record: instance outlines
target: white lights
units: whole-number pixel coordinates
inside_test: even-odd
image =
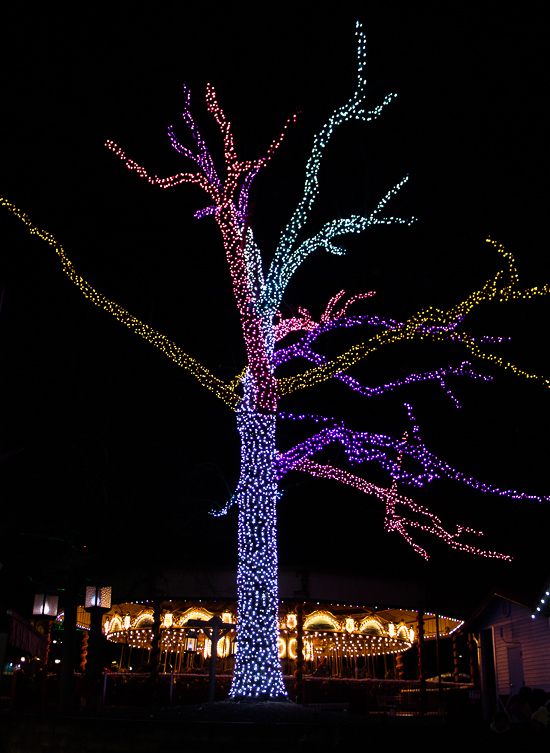
[[[111,586],[102,586],[92,585],[86,587],[85,596],[85,609],[94,608],[99,608],[107,610],[111,608]]]
[[[238,606],[237,638],[240,646],[235,661],[235,674],[230,693],[232,697],[275,698],[286,696],[278,653],[278,612],[276,522],[276,506],[279,495],[275,475],[275,414],[262,414],[253,409],[254,397],[254,386],[250,377],[244,379],[244,397],[237,413],[237,425],[241,438],[241,474],[235,496],[239,508],[238,527],[239,560],[237,576]]]
[[[58,611],[58,594],[40,593],[35,595],[33,607],[33,616],[42,616],[50,618],[56,618]]]

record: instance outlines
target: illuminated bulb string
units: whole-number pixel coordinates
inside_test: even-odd
[[[195,218],[212,217],[218,225],[230,275],[246,351],[246,363],[238,376],[227,385],[163,335],[153,330],[97,291],[77,273],[62,248],[49,233],[38,229],[23,212],[2,198],[0,203],[22,220],[30,230],[54,248],[67,275],[84,295],[193,374],[200,384],[234,410],[241,441],[241,474],[233,497],[220,514],[234,502],[238,507],[238,648],[231,696],[236,699],[277,699],[285,695],[277,642],[278,597],[277,580],[276,510],[280,495],[279,482],[290,469],[346,484],[380,500],[385,506],[385,530],[398,533],[424,558],[428,553],[411,538],[414,531],[429,532],[456,549],[488,557],[508,557],[467,544],[461,537],[480,533],[463,526],[450,533],[437,515],[396,491],[398,482],[418,487],[441,478],[452,478],[482,491],[518,499],[549,499],[494,487],[469,478],[432,454],[422,441],[410,406],[406,404],[411,433],[397,438],[371,432],[355,432],[333,418],[278,414],[296,420],[312,419],[324,428],[286,452],[276,453],[275,437],[279,398],[335,378],[365,397],[375,397],[417,382],[434,380],[459,404],[447,385],[447,377],[483,378],[467,361],[368,388],[347,373],[352,366],[381,348],[410,340],[455,343],[474,356],[550,387],[550,381],[526,372],[481,347],[502,341],[498,338],[474,338],[462,329],[464,320],[474,307],[487,302],[530,298],[549,293],[548,286],[521,290],[512,255],[489,239],[506,263],[494,278],[448,311],[428,307],[403,322],[372,315],[349,315],[349,307],[371,296],[373,292],[347,297],[342,290],[329,301],[318,322],[304,307],[286,319],[279,313],[284,293],[296,270],[319,248],[336,255],[344,252],[340,237],[381,224],[410,224],[414,219],[386,215],[387,205],[409,178],[405,177],[393,186],[368,214],[330,220],[304,240],[308,219],[320,190],[319,179],[322,156],[335,130],[345,122],[375,120],[396,95],[389,93],[377,107],[365,109],[365,35],[357,23],[357,87],[348,102],[336,109],[315,137],[306,168],[303,192],[281,238],[264,279],[262,258],[249,223],[249,190],[259,171],[276,153],[297,115],[290,117],[262,158],[242,161],[237,153],[231,125],[219,103],[214,87],[207,85],[206,106],[218,126],[223,146],[222,164],[218,167],[192,116],[190,91],[184,86],[183,122],[189,145],[180,140],[172,126],[167,130],[170,144],[182,158],[193,163],[193,169],[165,177],[153,176],[111,140],[105,144],[131,171],[152,185],[166,190],[187,183],[199,185],[207,196],[206,206],[195,212]],[[392,481],[385,489],[347,471],[317,463],[312,456],[333,442],[341,445],[351,464],[379,463]],[[316,350],[316,339],[333,329],[363,326],[376,327],[374,335],[331,360]],[[313,365],[304,372],[276,379],[276,367],[298,358]],[[294,332],[298,343],[275,346]]]
[[[233,697],[268,699],[286,696],[278,652],[278,613],[276,511],[279,494],[275,470],[276,451],[275,446],[276,415],[261,415],[253,408],[250,396],[251,381],[248,376],[244,381],[245,395],[237,411],[237,427],[241,436],[241,470],[239,484],[236,494],[238,506],[238,538],[239,560],[237,576],[238,604],[239,614],[237,632],[238,648],[235,661],[235,670],[231,693]]]

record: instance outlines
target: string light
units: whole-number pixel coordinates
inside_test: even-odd
[[[334,421],[335,425],[330,428],[325,428],[285,452],[279,453],[277,459],[279,480],[290,470],[298,468],[303,461],[330,444],[337,443],[343,448],[351,464],[359,464],[369,461],[377,462],[388,472],[394,480],[418,487],[442,478],[446,478],[463,483],[477,490],[518,500],[549,501],[550,497],[528,494],[515,490],[504,490],[490,484],[481,482],[464,474],[438,458],[428,450],[420,436],[410,404],[404,403],[412,425],[412,439],[398,438],[371,432],[360,432],[349,429],[342,423],[328,418],[282,414],[282,417],[296,419],[313,418],[317,421]],[[415,460],[422,469],[417,472],[403,467],[400,459],[404,454]],[[392,450],[398,453],[397,459],[391,458]]]
[[[338,651],[340,656],[372,656],[402,652],[410,648],[415,640],[415,632],[410,621],[417,621],[417,613],[409,610],[387,608],[375,614],[371,611],[364,613],[365,608],[357,604],[351,614],[352,605],[335,605],[343,611],[337,616],[327,609],[316,609],[304,617],[303,659],[309,662],[331,651]],[[144,615],[150,617],[150,612],[140,612],[134,620],[123,628],[118,611],[129,605],[117,605],[113,617],[104,621],[103,629],[109,641],[128,644],[133,647],[151,649],[153,637],[152,623],[149,619],[146,627],[136,627],[137,618]],[[181,656],[186,649],[186,638],[185,625],[192,613],[206,619],[211,612],[194,606],[181,613],[180,606],[174,605],[172,625],[168,627],[165,620],[161,622],[160,645],[162,650],[175,652]],[[295,612],[280,612],[279,617],[279,633],[277,641],[279,659],[287,657],[295,660],[297,656],[297,625]],[[464,624],[461,620],[439,614],[440,636],[451,635]],[[433,614],[425,612],[424,619],[425,639],[435,638],[435,619]],[[217,653],[220,658],[226,658],[230,653],[231,641],[229,635],[219,639]],[[207,659],[211,654],[211,640],[200,630],[201,637],[197,649]]]
[[[544,596],[540,598],[539,604],[536,608],[536,612],[541,612],[544,605],[546,601],[546,597],[550,596],[550,592],[546,590]],[[536,615],[536,613],[531,614],[532,619],[535,619]]]
[[[378,218],[378,214],[385,204],[401,187],[408,178],[405,178],[387,193],[371,215],[365,217],[356,215],[344,220],[337,220],[327,223],[317,235],[305,241],[296,249],[295,244],[299,232],[305,224],[319,192],[319,173],[323,152],[336,128],[346,122],[354,120],[371,121],[376,119],[385,107],[395,98],[396,94],[390,94],[385,97],[382,104],[367,112],[364,104],[366,81],[364,73],[366,41],[361,24],[357,21],[356,32],[358,45],[357,56],[358,65],[357,88],[352,96],[346,104],[334,111],[327,123],[315,137],[312,151],[306,166],[306,176],[303,195],[288,224],[282,234],[267,277],[265,291],[262,301],[262,310],[276,311],[279,307],[284,292],[293,274],[303,262],[316,248],[321,247],[332,253],[342,254],[342,249],[332,242],[334,238],[345,233],[360,232],[371,224],[400,222],[410,223],[415,219],[405,220],[394,218]]]
[[[489,279],[482,288],[473,292],[465,299],[447,311],[442,311],[433,307],[419,311],[405,322],[396,326],[392,325],[366,342],[356,345],[331,361],[325,359],[315,368],[292,377],[278,379],[278,394],[280,398],[297,390],[307,388],[337,376],[383,346],[407,340],[419,340],[448,341],[460,343],[477,358],[490,361],[502,368],[510,370],[518,376],[538,380],[546,387],[550,387],[550,380],[545,377],[526,372],[514,364],[507,362],[502,358],[481,349],[476,339],[465,332],[460,331],[458,327],[476,305],[494,300],[502,302],[521,299],[527,300],[550,292],[548,285],[523,290],[519,289],[519,280],[512,255],[500,245],[490,239],[486,239],[506,261],[507,265],[498,271],[494,278]],[[508,285],[501,286],[503,281],[507,281]]]
[[[254,410],[249,394],[252,381],[247,377],[244,381],[244,398],[237,412],[237,427],[241,437],[241,473],[235,496],[238,506],[238,538],[239,560],[237,573],[238,615],[237,638],[240,646],[235,661],[235,672],[230,694],[233,698],[280,698],[286,696],[277,646],[278,626],[277,555],[276,532],[276,506],[279,496],[275,472],[275,436],[276,414],[266,415]]]
[[[545,498],[498,488],[469,478],[429,452],[421,439],[410,405],[405,404],[412,431],[400,438],[349,429],[333,418],[278,413],[278,399],[333,378],[366,397],[375,397],[417,382],[434,381],[460,406],[447,384],[447,376],[491,379],[473,371],[470,362],[466,361],[368,388],[346,372],[354,365],[382,347],[410,340],[454,343],[465,348],[471,355],[550,387],[550,380],[531,374],[481,347],[502,342],[502,338],[471,336],[461,328],[473,307],[492,301],[526,300],[550,292],[548,285],[521,290],[512,255],[488,238],[506,264],[484,286],[447,311],[434,308],[422,309],[403,323],[372,315],[350,315],[347,310],[359,300],[372,297],[372,292],[346,298],[343,290],[330,299],[318,323],[305,308],[298,308],[298,315],[284,318],[279,311],[283,295],[294,273],[318,247],[337,255],[344,253],[339,237],[382,224],[411,224],[416,219],[386,216],[387,205],[409,179],[407,175],[386,192],[369,214],[332,219],[306,240],[300,240],[319,192],[319,175],[323,153],[336,128],[349,121],[374,121],[397,95],[389,94],[372,110],[365,109],[365,35],[357,23],[357,86],[349,101],[335,111],[315,137],[307,164],[303,193],[281,237],[265,279],[261,255],[249,223],[248,208],[251,184],[260,170],[275,155],[296,115],[291,116],[261,159],[243,160],[237,155],[231,126],[210,83],[206,90],[206,107],[217,123],[223,142],[223,170],[219,171],[190,111],[190,90],[184,86],[183,122],[194,145],[191,149],[180,142],[172,125],[168,130],[169,142],[182,158],[193,161],[196,169],[165,177],[153,176],[110,139],[106,145],[129,169],[154,186],[166,189],[189,183],[202,187],[210,202],[194,214],[196,218],[211,217],[218,224],[229,270],[246,350],[246,365],[237,378],[227,385],[171,341],[98,292],[77,273],[61,245],[50,234],[37,228],[23,212],[1,197],[0,203],[26,224],[30,231],[56,249],[64,271],[90,301],[107,311],[196,377],[199,382],[234,411],[241,442],[241,473],[235,493],[220,514],[225,513],[234,502],[238,507],[238,649],[230,695],[234,698],[275,699],[285,696],[280,660],[283,650],[278,630],[276,512],[281,478],[291,469],[339,482],[381,500],[385,506],[385,530],[398,533],[424,558],[428,553],[412,540],[412,529],[433,534],[454,548],[481,556],[511,559],[506,555],[480,549],[459,539],[463,534],[482,535],[460,524],[453,534],[447,530],[438,516],[396,491],[398,482],[418,487],[444,477],[463,482],[475,489],[516,499],[549,500]],[[386,634],[382,623],[369,616],[357,626],[352,616],[345,625],[328,613],[310,618],[333,624],[335,647],[356,654],[368,644],[368,652],[401,652],[403,641],[414,641],[414,631],[401,624]],[[347,471],[315,462],[311,456],[333,442],[342,446],[351,464],[377,461],[392,480],[388,487],[378,486]],[[330,330],[368,325],[379,329],[371,338],[331,360],[315,350],[316,339]],[[276,451],[275,436],[277,417],[328,424],[322,430],[284,453]],[[129,616],[110,621],[110,635],[132,632],[134,645],[148,645],[151,635],[152,612],[148,610],[131,623]],[[188,619],[205,616],[205,612],[191,609],[174,624],[165,616],[166,639],[172,646]],[[314,365],[303,373],[276,379],[275,369],[297,357]],[[297,343],[276,348],[276,344],[295,332],[304,333]],[[419,470],[413,472],[403,460],[412,459]],[[313,644],[307,644],[307,656],[313,656]],[[402,512],[414,513],[415,519],[406,518]]]
[[[61,261],[63,270],[84,295],[95,304],[108,312],[134,332],[161,350],[179,366],[189,371],[199,382],[203,386],[212,392],[229,406],[235,408],[239,401],[238,397],[231,388],[212,374],[209,370],[183,351],[173,342],[168,338],[137,319],[123,308],[97,291],[77,273],[72,263],[68,258],[63,248],[49,232],[40,229],[32,223],[27,215],[2,197],[0,197],[0,205],[4,206],[23,222],[28,227],[31,234],[36,235],[54,248]]]

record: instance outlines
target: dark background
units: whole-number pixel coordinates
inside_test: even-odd
[[[312,233],[326,220],[372,210],[386,191],[408,173],[411,179],[388,209],[388,215],[419,217],[414,227],[381,227],[343,240],[348,254],[342,259],[318,252],[301,267],[286,292],[285,313],[304,305],[318,318],[330,297],[344,287],[349,294],[377,290],[376,297],[356,309],[401,320],[425,306],[449,307],[482,285],[502,263],[485,239],[489,234],[515,255],[523,288],[550,281],[546,235],[546,43],[539,18],[500,9],[498,14],[399,10],[384,2],[356,15],[349,6],[326,16],[277,5],[234,4],[220,15],[210,5],[202,15],[173,3],[146,12],[126,3],[74,15],[56,10],[11,14],[3,25],[1,51],[0,193],[56,237],[85,279],[228,381],[243,368],[243,350],[228,272],[214,219],[192,219],[207,199],[196,186],[183,185],[164,192],[141,180],[102,145],[110,138],[153,175],[169,176],[190,166],[170,147],[165,128],[172,123],[183,140],[181,84],[191,86],[193,115],[210,144],[220,143],[204,104],[205,83],[213,82],[243,157],[260,157],[290,115],[302,111],[275,158],[256,180],[250,221],[267,260],[299,197],[313,135],[352,93],[356,77],[354,20],[362,19],[368,40],[368,106],[377,105],[389,91],[399,96],[374,124],[345,124],[333,138],[320,174],[321,194],[309,227]],[[73,566],[127,574],[206,564],[236,566],[236,510],[218,520],[206,512],[225,503],[239,476],[239,447],[233,414],[162,354],[87,301],[63,273],[56,254],[4,209],[0,214],[2,246],[1,387],[2,498],[0,587],[4,598],[28,610],[33,589]],[[457,611],[473,607],[493,584],[534,594],[546,576],[548,503],[516,501],[441,481],[423,490],[401,489],[439,515],[450,531],[457,522],[486,532],[479,546],[513,555],[513,564],[458,553],[431,536],[414,536],[432,557],[426,564],[399,535],[384,533],[382,503],[339,485],[292,473],[279,508],[280,564],[423,582],[437,607]],[[459,410],[434,382],[410,387],[382,398],[351,397],[342,385],[325,385],[293,396],[280,407],[346,418],[352,425],[399,436],[408,427],[403,401],[412,403],[427,447],[461,471],[501,488],[548,495],[546,432],[550,394],[539,381],[519,379],[486,364],[477,365],[495,381],[448,380],[463,408]],[[512,336],[500,352],[529,372],[550,374],[547,346],[548,300],[537,299],[508,304],[494,303],[472,314],[468,332]],[[364,362],[352,373],[370,386],[468,358],[466,352],[432,344],[399,345]],[[280,426],[281,448],[289,447],[303,434],[285,421]],[[379,468],[364,468],[367,479],[389,483]],[[344,349],[333,336],[325,344],[327,354]],[[333,447],[324,457],[343,463],[343,454]]]

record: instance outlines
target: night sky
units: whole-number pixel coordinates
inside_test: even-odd
[[[278,9],[257,11],[237,2],[233,15],[186,13],[180,3],[137,15],[133,4],[70,18],[55,9],[32,18],[12,15],[2,30],[0,193],[58,239],[79,272],[94,287],[170,338],[226,381],[243,367],[243,347],[219,234],[212,218],[192,219],[207,200],[198,187],[185,185],[162,192],[126,169],[103,145],[110,138],[152,174],[169,176],[189,166],[171,147],[165,131],[171,123],[183,139],[181,85],[190,85],[195,120],[219,156],[216,131],[203,103],[206,82],[213,82],[243,157],[260,157],[286,120],[298,109],[301,114],[275,158],[256,180],[250,221],[267,260],[299,197],[313,135],[353,91],[355,76],[354,12],[307,18]],[[63,273],[56,254],[3,208],[0,215],[2,257],[1,370],[2,513],[0,591],[11,600],[75,564],[112,570],[151,572],[205,562],[236,566],[236,510],[220,520],[206,514],[225,503],[239,476],[239,447],[233,414],[161,353],[86,300]],[[378,292],[360,311],[402,320],[427,304],[446,309],[479,287],[499,269],[500,259],[485,240],[489,234],[514,254],[523,288],[550,281],[546,236],[546,134],[544,117],[547,59],[540,19],[500,11],[499,17],[394,12],[384,2],[361,15],[368,43],[368,105],[377,105],[389,91],[399,96],[374,124],[346,124],[333,139],[320,175],[321,195],[311,220],[311,233],[326,220],[369,211],[404,174],[411,176],[387,214],[419,217],[414,227],[380,227],[346,239],[344,259],[316,252],[290,283],[285,299],[286,315],[305,305],[317,319],[334,293]],[[384,533],[382,503],[353,491],[297,473],[288,476],[279,510],[280,564],[424,581],[444,608],[481,599],[492,585],[535,592],[546,575],[548,505],[485,495],[446,481],[418,491],[402,489],[441,517],[451,531],[457,522],[486,532],[479,545],[515,556],[512,564],[479,558],[451,550],[434,537],[417,536],[432,558],[426,564],[399,535]],[[549,496],[546,443],[550,392],[541,385],[480,365],[495,381],[449,380],[462,410],[434,383],[412,386],[383,398],[362,399],[331,383],[294,396],[280,407],[342,417],[356,426],[400,436],[408,426],[403,402],[412,403],[427,447],[461,471],[496,486]],[[480,308],[466,328],[473,333],[511,336],[500,352],[529,372],[550,375],[547,347],[550,300],[538,299]],[[424,344],[395,347],[362,363],[352,374],[370,386],[468,358],[463,349]],[[286,449],[301,437],[292,424],[281,423],[280,444]],[[364,467],[368,480],[389,483],[380,469]],[[343,463],[343,453],[333,446],[324,459]],[[345,349],[331,336],[326,353]]]

